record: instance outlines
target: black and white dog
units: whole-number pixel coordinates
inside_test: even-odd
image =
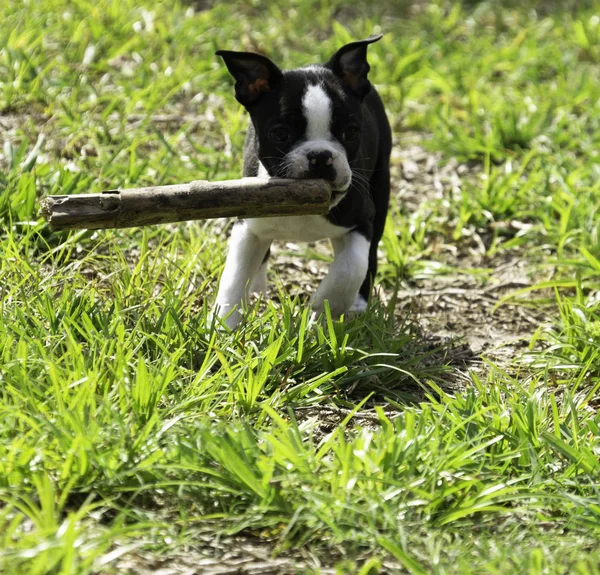
[[[246,52],[218,51],[235,80],[235,98],[248,110],[251,120],[245,142],[243,175],[292,178],[322,178],[332,183],[331,209],[326,216],[291,216],[239,220],[233,227],[226,264],[221,278],[216,302],[218,314],[231,329],[241,321],[241,306],[250,291],[263,291],[266,286],[267,261],[272,240],[311,241],[330,238],[334,251],[334,260],[312,299],[313,310],[317,315],[324,310],[324,301],[328,300],[332,316],[337,317],[349,311],[365,311],[377,265],[377,247],[383,233],[388,206],[390,185],[389,162],[391,150],[391,131],[381,99],[368,80],[367,46],[381,39],[379,35],[345,45],[325,64],[283,71],[265,56]]]

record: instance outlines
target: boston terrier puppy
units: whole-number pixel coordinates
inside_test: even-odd
[[[218,51],[235,81],[235,97],[249,111],[250,121],[244,147],[243,176],[324,179],[332,183],[331,209],[326,216],[289,216],[238,220],[234,225],[229,243],[229,250],[216,298],[217,313],[231,329],[242,320],[242,305],[250,291],[263,291],[266,286],[267,261],[272,240],[305,241],[309,242],[329,238],[333,246],[334,260],[312,299],[313,312],[317,315],[324,311],[324,301],[328,300],[332,316],[336,318],[347,312],[360,312],[365,310],[377,268],[377,247],[383,233],[388,208],[390,185],[391,130],[381,99],[368,80],[367,46],[383,37],[379,35],[345,45],[339,49],[327,63],[290,70],[282,70],[265,56],[247,52]]]

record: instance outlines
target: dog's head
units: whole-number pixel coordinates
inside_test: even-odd
[[[258,141],[258,158],[270,175],[288,178],[322,178],[331,182],[334,193],[332,204],[339,202],[352,183],[352,164],[359,152],[363,117],[361,103],[372,87],[367,77],[370,68],[366,58],[368,45],[380,39],[380,35],[345,45],[325,64],[283,71],[269,59],[257,54],[246,52],[218,51],[236,82],[235,91],[236,99],[249,111]]]

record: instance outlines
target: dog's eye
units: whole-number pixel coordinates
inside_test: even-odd
[[[269,134],[271,139],[275,142],[280,144],[288,142],[291,138],[291,133],[290,129],[284,126],[279,126],[272,129]]]
[[[354,126],[349,126],[344,129],[342,134],[342,138],[346,141],[348,142],[353,141],[357,139],[359,135],[359,131],[358,127]]]

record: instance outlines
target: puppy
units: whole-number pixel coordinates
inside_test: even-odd
[[[244,147],[243,175],[291,178],[322,178],[332,183],[331,209],[326,216],[291,216],[239,220],[233,228],[229,243],[229,250],[216,298],[217,313],[231,329],[242,320],[242,305],[250,291],[263,291],[266,286],[267,262],[273,240],[304,241],[309,242],[329,238],[333,246],[334,260],[312,299],[314,314],[322,313],[326,299],[335,318],[347,312],[365,311],[377,267],[377,247],[383,233],[389,202],[390,176],[391,130],[381,99],[368,80],[367,46],[383,37],[379,35],[342,46],[327,63],[283,71],[265,56],[247,52],[218,51],[235,81],[235,97],[249,111],[250,121]]]

